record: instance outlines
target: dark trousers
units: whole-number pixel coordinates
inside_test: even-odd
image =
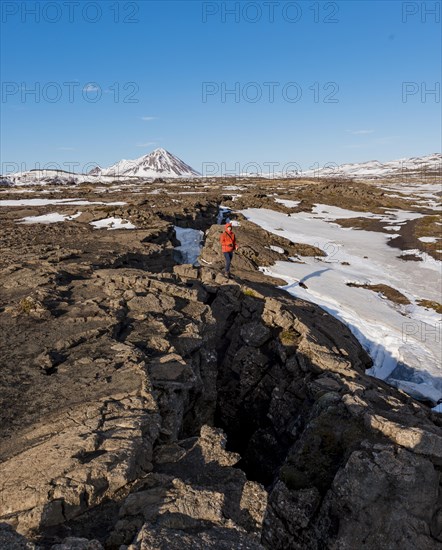
[[[225,271],[226,273],[230,273],[230,269],[231,261],[233,256],[233,252],[225,252],[223,253],[224,255],[226,264],[225,267]]]

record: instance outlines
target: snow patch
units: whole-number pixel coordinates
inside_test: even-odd
[[[283,248],[274,245],[270,245],[270,246],[266,248],[270,248],[269,249],[280,254],[284,254],[285,252]]]
[[[82,212],[72,215],[67,215],[61,214],[54,212],[56,213],[51,213],[43,215],[37,216],[31,216],[22,218],[18,223],[23,224],[34,224],[38,223],[43,224],[48,224],[62,222],[72,220],[80,216]]]
[[[275,202],[282,204],[290,208],[294,208],[298,206],[301,201],[297,200],[296,201],[292,200],[277,198],[275,198]]]
[[[389,231],[400,231],[401,227],[400,225],[391,225],[387,226],[383,226],[383,229],[385,229]]]
[[[95,222],[90,222],[90,225],[94,226],[95,229],[105,229],[109,230],[124,229],[136,229],[136,226],[127,220],[121,218],[113,217],[109,217],[104,219],[93,221]]]
[[[439,239],[435,237],[420,237],[418,238],[421,242],[428,243],[433,243],[438,241]]]
[[[190,228],[183,228],[178,226],[174,226],[176,237],[180,242],[180,246],[175,247],[175,249],[179,254],[179,263],[196,265],[202,246],[204,235],[203,231],[197,230]]]

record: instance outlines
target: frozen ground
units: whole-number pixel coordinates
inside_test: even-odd
[[[394,235],[388,230],[384,233],[343,228],[332,221],[340,217],[375,217],[371,213],[354,212],[326,205],[316,205],[312,213],[304,212],[288,215],[265,209],[248,209],[241,212],[245,217],[267,230],[296,242],[317,246],[328,255],[324,258],[303,257],[304,264],[279,261],[273,266],[262,271],[284,279],[289,283],[284,288],[293,295],[316,303],[349,326],[374,361],[370,374],[383,379],[417,397],[429,399],[436,404],[442,397],[441,316],[434,311],[418,305],[417,299],[440,301],[441,281],[441,263],[426,256],[422,262],[408,262],[397,258],[399,251],[386,244]],[[363,284],[385,284],[399,291],[409,299],[410,305],[401,305],[391,301],[381,294],[368,289],[346,286],[348,282]],[[393,227],[420,215],[415,213],[400,211],[390,211],[381,218]],[[303,288],[298,283],[302,281],[308,288]]]

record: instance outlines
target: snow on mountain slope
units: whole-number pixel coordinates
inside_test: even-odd
[[[375,160],[366,162],[356,163],[350,163],[338,165],[332,165],[319,169],[305,171],[298,176],[309,177],[344,177],[367,178],[375,178],[413,174],[431,173],[440,175],[442,164],[442,154],[437,153],[420,157],[404,158],[383,163]]]
[[[126,160],[124,159],[109,167],[98,171],[95,168],[93,173],[105,176],[131,176],[152,178],[159,177],[175,178],[178,177],[196,177],[201,175],[195,170],[180,159],[164,149],[159,148],[150,153],[134,160]]]
[[[433,154],[419,157],[402,158],[397,160],[382,162],[375,160],[356,163],[346,163],[339,165],[333,162],[328,162],[322,167],[317,166],[308,168],[304,170],[298,164],[295,169],[292,162],[287,163],[283,169],[266,173],[265,170],[256,169],[255,163],[251,163],[253,170],[246,172],[242,172],[236,175],[240,177],[263,177],[273,179],[296,178],[345,178],[372,179],[400,177],[405,178],[409,176],[422,178],[428,175],[434,177],[442,175],[442,154],[438,153]],[[226,177],[233,174],[225,174]]]
[[[32,170],[13,173],[0,177],[0,186],[8,187],[15,185],[43,185],[47,184],[54,185],[74,185],[84,183],[111,183],[115,179],[112,177],[105,177],[97,175],[81,174],[74,173],[61,170],[50,170],[42,169],[40,170]]]

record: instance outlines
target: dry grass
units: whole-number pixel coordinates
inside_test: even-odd
[[[442,304],[439,303],[435,301],[421,299],[416,301],[419,305],[428,309],[432,309],[438,313],[438,314],[442,314]]]
[[[26,298],[21,299],[19,303],[19,310],[21,313],[28,314],[28,315],[33,312],[37,310],[39,304],[31,297],[24,297]]]
[[[297,331],[288,329],[287,330],[283,330],[279,335],[279,339],[281,343],[285,346],[292,346],[296,345],[299,340],[300,335]]]
[[[407,305],[411,303],[406,296],[397,290],[387,285],[383,284],[370,285],[370,284],[347,283],[347,286],[368,289],[382,294],[386,298],[395,303],[402,305]]]
[[[416,220],[414,227],[414,234],[415,238],[424,237],[435,237],[440,239],[442,236],[442,226],[437,224],[442,220],[441,215],[428,215]],[[442,254],[437,251],[441,249],[441,241],[426,243],[422,243],[422,240],[420,248],[437,260],[442,260]]]
[[[258,297],[258,294],[251,289],[247,288],[245,289],[242,290],[242,291],[244,295],[256,298]]]
[[[440,223],[442,219],[441,215],[427,215],[417,220],[415,226],[415,233],[417,237],[428,236],[441,236],[442,231],[441,226],[437,225],[438,221]]]

